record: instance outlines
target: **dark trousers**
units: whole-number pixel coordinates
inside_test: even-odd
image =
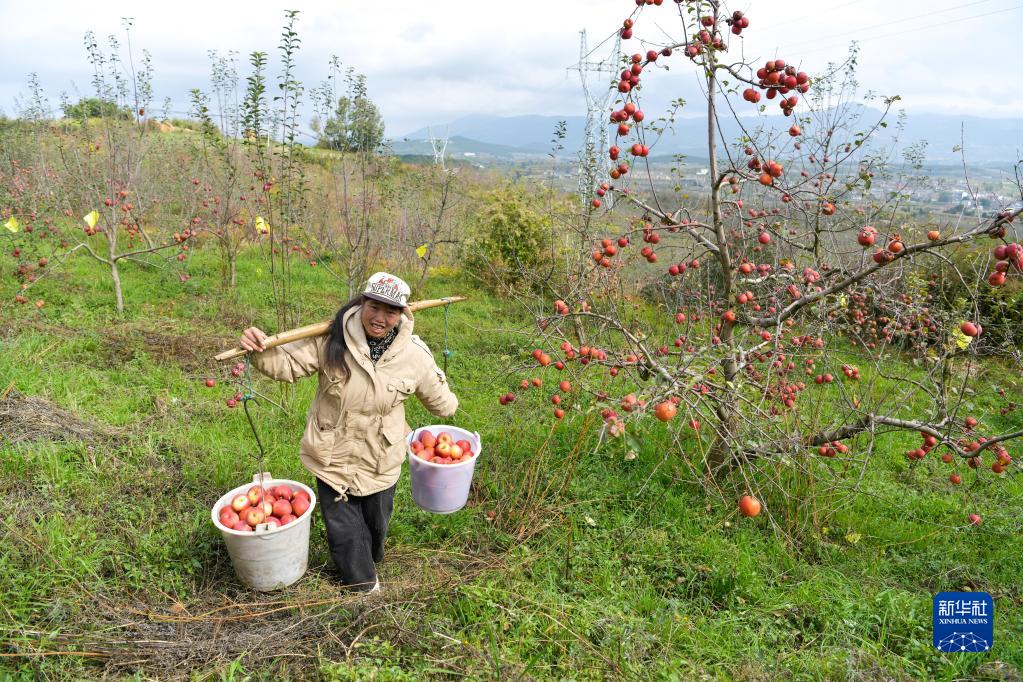
[[[393,509],[393,501],[396,485],[382,491],[366,496],[347,495],[347,500],[335,500],[339,493],[321,480],[317,479],[318,498],[325,526],[330,553],[344,584],[357,591],[367,591],[373,588],[377,579],[375,564],[383,560],[384,553],[384,543]]]

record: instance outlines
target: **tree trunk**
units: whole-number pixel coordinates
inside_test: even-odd
[[[115,225],[109,230],[107,242],[108,248],[108,261],[110,265],[112,280],[114,288],[116,300],[116,308],[118,313],[123,313],[124,309],[123,298],[121,283],[119,272],[117,253],[117,239],[118,233]]]
[[[116,308],[118,313],[123,313],[124,309],[122,290],[117,260],[111,260],[110,264],[112,280],[116,299]]]
[[[717,258],[722,272],[722,296],[727,305],[732,299],[732,269],[726,233],[720,205],[716,143],[716,127],[717,123],[715,98],[717,89],[715,65],[712,52],[708,57],[707,83],[708,119],[707,135],[711,208],[716,244],[718,248]],[[729,353],[721,362],[725,383],[723,393],[717,396],[716,414],[719,422],[715,439],[708,456],[708,462],[712,475],[719,473],[733,462],[739,428],[739,411],[735,395],[729,387],[734,386],[739,367],[733,353]],[[722,321],[720,341],[725,348],[731,349],[734,324]]]

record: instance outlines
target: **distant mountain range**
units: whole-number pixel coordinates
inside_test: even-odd
[[[583,116],[524,116],[506,117],[475,115],[460,118],[447,124],[431,126],[434,136],[448,135],[447,155],[503,159],[549,155],[555,146],[555,131],[560,120],[566,123],[565,137],[557,142],[562,145],[561,156],[573,155],[582,147],[585,123]],[[967,163],[994,166],[1010,166],[1023,156],[1023,119],[991,119],[972,116],[958,116],[935,114],[906,115],[904,131],[900,135],[900,149],[927,140],[925,156],[929,164],[959,163],[961,158],[955,149],[964,139]],[[685,154],[700,157],[706,157],[706,121],[700,118],[676,119],[673,126],[653,148],[652,154],[661,155]],[[422,128],[391,140],[395,154],[433,155],[428,129]],[[779,116],[742,119],[744,126],[766,125],[785,131],[791,124],[793,119]],[[896,130],[897,116],[889,115],[887,127],[874,138],[878,144],[890,139]],[[735,120],[723,118],[721,122],[728,139],[737,139],[742,132]],[[862,123],[855,128],[860,130],[877,120],[880,111],[862,108]]]

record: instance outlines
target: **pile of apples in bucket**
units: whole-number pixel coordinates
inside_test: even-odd
[[[264,488],[255,484],[244,494],[237,495],[219,511],[219,519],[221,524],[230,529],[238,531],[253,531],[261,524],[265,524],[271,529],[286,525],[296,520],[308,511],[311,503],[308,493],[302,489],[294,490],[289,486],[281,484],[272,488]]]
[[[436,435],[424,429],[420,434],[418,439],[412,441],[410,447],[413,453],[422,460],[436,464],[455,464],[471,459],[474,455],[469,442],[465,440],[455,440],[450,433],[442,431]]]

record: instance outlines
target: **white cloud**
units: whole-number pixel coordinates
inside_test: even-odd
[[[324,79],[331,54],[367,75],[370,94],[382,110],[390,136],[473,113],[579,115],[585,112],[576,74],[564,70],[578,59],[579,29],[588,28],[592,45],[612,33],[636,7],[631,1],[557,0],[467,3],[447,0],[370,3],[346,1],[304,3],[296,27],[303,44],[298,55],[298,77],[310,88]],[[1023,117],[1023,98],[1017,94],[1016,49],[1023,11],[1016,0],[913,0],[896,4],[879,0],[835,1],[825,6],[781,1],[735,3],[752,21],[741,42],[744,54],[761,57],[784,56],[812,72],[843,58],[850,38],[863,40],[858,70],[863,87],[900,95],[907,110]],[[270,54],[269,75],[275,76],[284,7],[270,2],[83,3],[60,0],[47,3],[2,3],[0,24],[8,28],[0,48],[0,107],[12,115],[14,95],[25,93],[28,72],[37,72],[55,107],[60,91],[89,92],[91,72],[81,38],[90,29],[102,38],[113,32],[123,38],[121,16],[134,15],[133,47],[147,49],[154,55],[156,103],[170,96],[178,110],[186,109],[189,88],[208,87],[208,50],[237,50],[241,77],[248,73],[247,54],[258,49]],[[646,80],[647,110],[679,95],[693,101],[699,93],[692,67],[676,56],[668,73],[656,73]],[[660,28],[679,36],[678,5],[666,0],[662,6],[644,8],[635,35],[666,41]],[[630,52],[642,47],[635,38],[624,46]]]

